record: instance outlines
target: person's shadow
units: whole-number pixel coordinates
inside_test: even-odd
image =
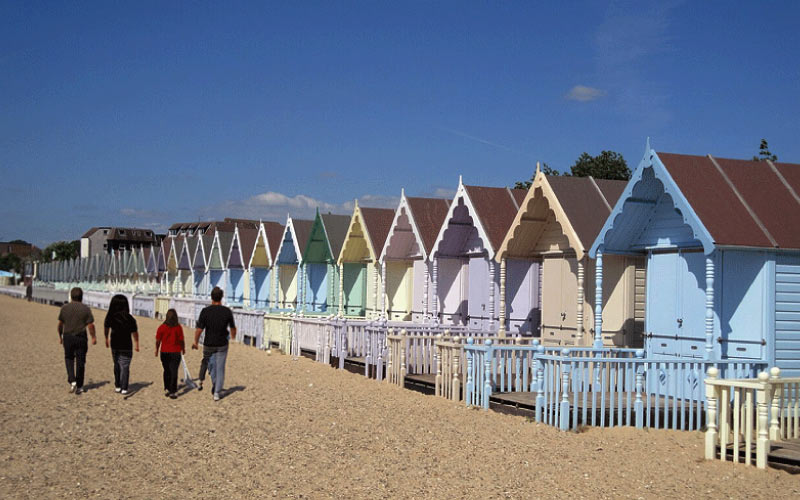
[[[246,386],[234,386],[224,390],[224,392],[220,395],[222,400],[233,394],[237,392],[244,391],[246,388]]]
[[[153,384],[153,382],[138,382],[129,384],[128,389],[128,394],[123,398],[126,400],[133,396],[143,389]]]
[[[107,381],[91,382],[89,383],[84,385],[82,389],[83,391],[84,392],[100,388],[110,383],[110,382],[106,380]]]

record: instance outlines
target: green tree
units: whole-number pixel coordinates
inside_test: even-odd
[[[21,274],[23,269],[23,263],[22,259],[18,256],[14,254],[9,253],[0,257],[0,270],[18,273]]]
[[[562,175],[561,172],[551,167],[546,163],[542,163],[541,168],[542,173],[546,175],[553,176],[558,176]],[[535,177],[535,173],[530,180],[524,181],[518,181],[514,183],[513,189],[530,189],[530,188]],[[570,174],[562,174],[564,175],[568,175]]]
[[[75,258],[79,255],[80,241],[74,241],[70,242],[64,241],[60,241],[48,245],[42,252],[42,259],[45,263],[53,260],[57,261]]]
[[[779,160],[778,159],[777,155],[773,154],[769,151],[768,142],[766,139],[762,138],[760,143],[759,152],[759,156],[753,156],[753,161],[763,161],[770,160],[774,162]]]
[[[597,179],[626,180],[630,179],[631,173],[624,158],[621,154],[611,151],[604,150],[597,156],[592,156],[585,152],[583,152],[570,169],[571,175],[578,177],[586,177],[590,176]]]
[[[19,239],[16,239],[11,241],[8,243],[15,244],[20,244],[31,245],[27,241]]]

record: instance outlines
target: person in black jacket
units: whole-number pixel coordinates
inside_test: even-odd
[[[201,334],[205,331],[203,346],[203,357],[199,377],[201,382],[197,390],[202,390],[202,385],[205,375],[205,368],[209,367],[212,381],[212,393],[214,401],[219,401],[223,391],[229,338],[235,338],[237,332],[232,311],[227,307],[221,304],[224,294],[222,289],[215,287],[211,292],[211,305],[204,308],[201,312],[197,321],[192,349],[198,349],[198,345]]]
[[[118,294],[111,299],[104,323],[104,330],[106,347],[111,349],[114,366],[115,391],[124,395],[128,394],[129,370],[134,348],[138,353],[139,349],[138,327],[136,321],[129,312],[129,305],[126,295]]]

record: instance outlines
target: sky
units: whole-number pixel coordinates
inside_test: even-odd
[[[655,151],[750,159],[764,137],[781,161],[800,163],[800,2],[661,1],[487,2],[458,1],[228,2],[0,2],[0,240],[24,239],[43,247],[52,241],[78,239],[89,227],[103,225],[146,227],[162,232],[174,222],[244,217],[284,222],[288,213],[296,217],[311,217],[315,209],[348,214],[356,197],[362,206],[395,207],[403,187],[407,195],[453,197],[460,174],[467,185],[508,186],[532,176],[537,160],[566,171],[583,152],[619,151],[632,169],[639,165],[648,136]]]

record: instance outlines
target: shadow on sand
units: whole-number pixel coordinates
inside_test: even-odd
[[[153,382],[136,382],[128,386],[128,394],[123,398],[126,400],[133,396],[143,389],[153,384]]]
[[[82,389],[83,391],[84,392],[100,388],[110,383],[110,381],[106,380],[107,381],[91,382],[89,383],[84,385]]]

